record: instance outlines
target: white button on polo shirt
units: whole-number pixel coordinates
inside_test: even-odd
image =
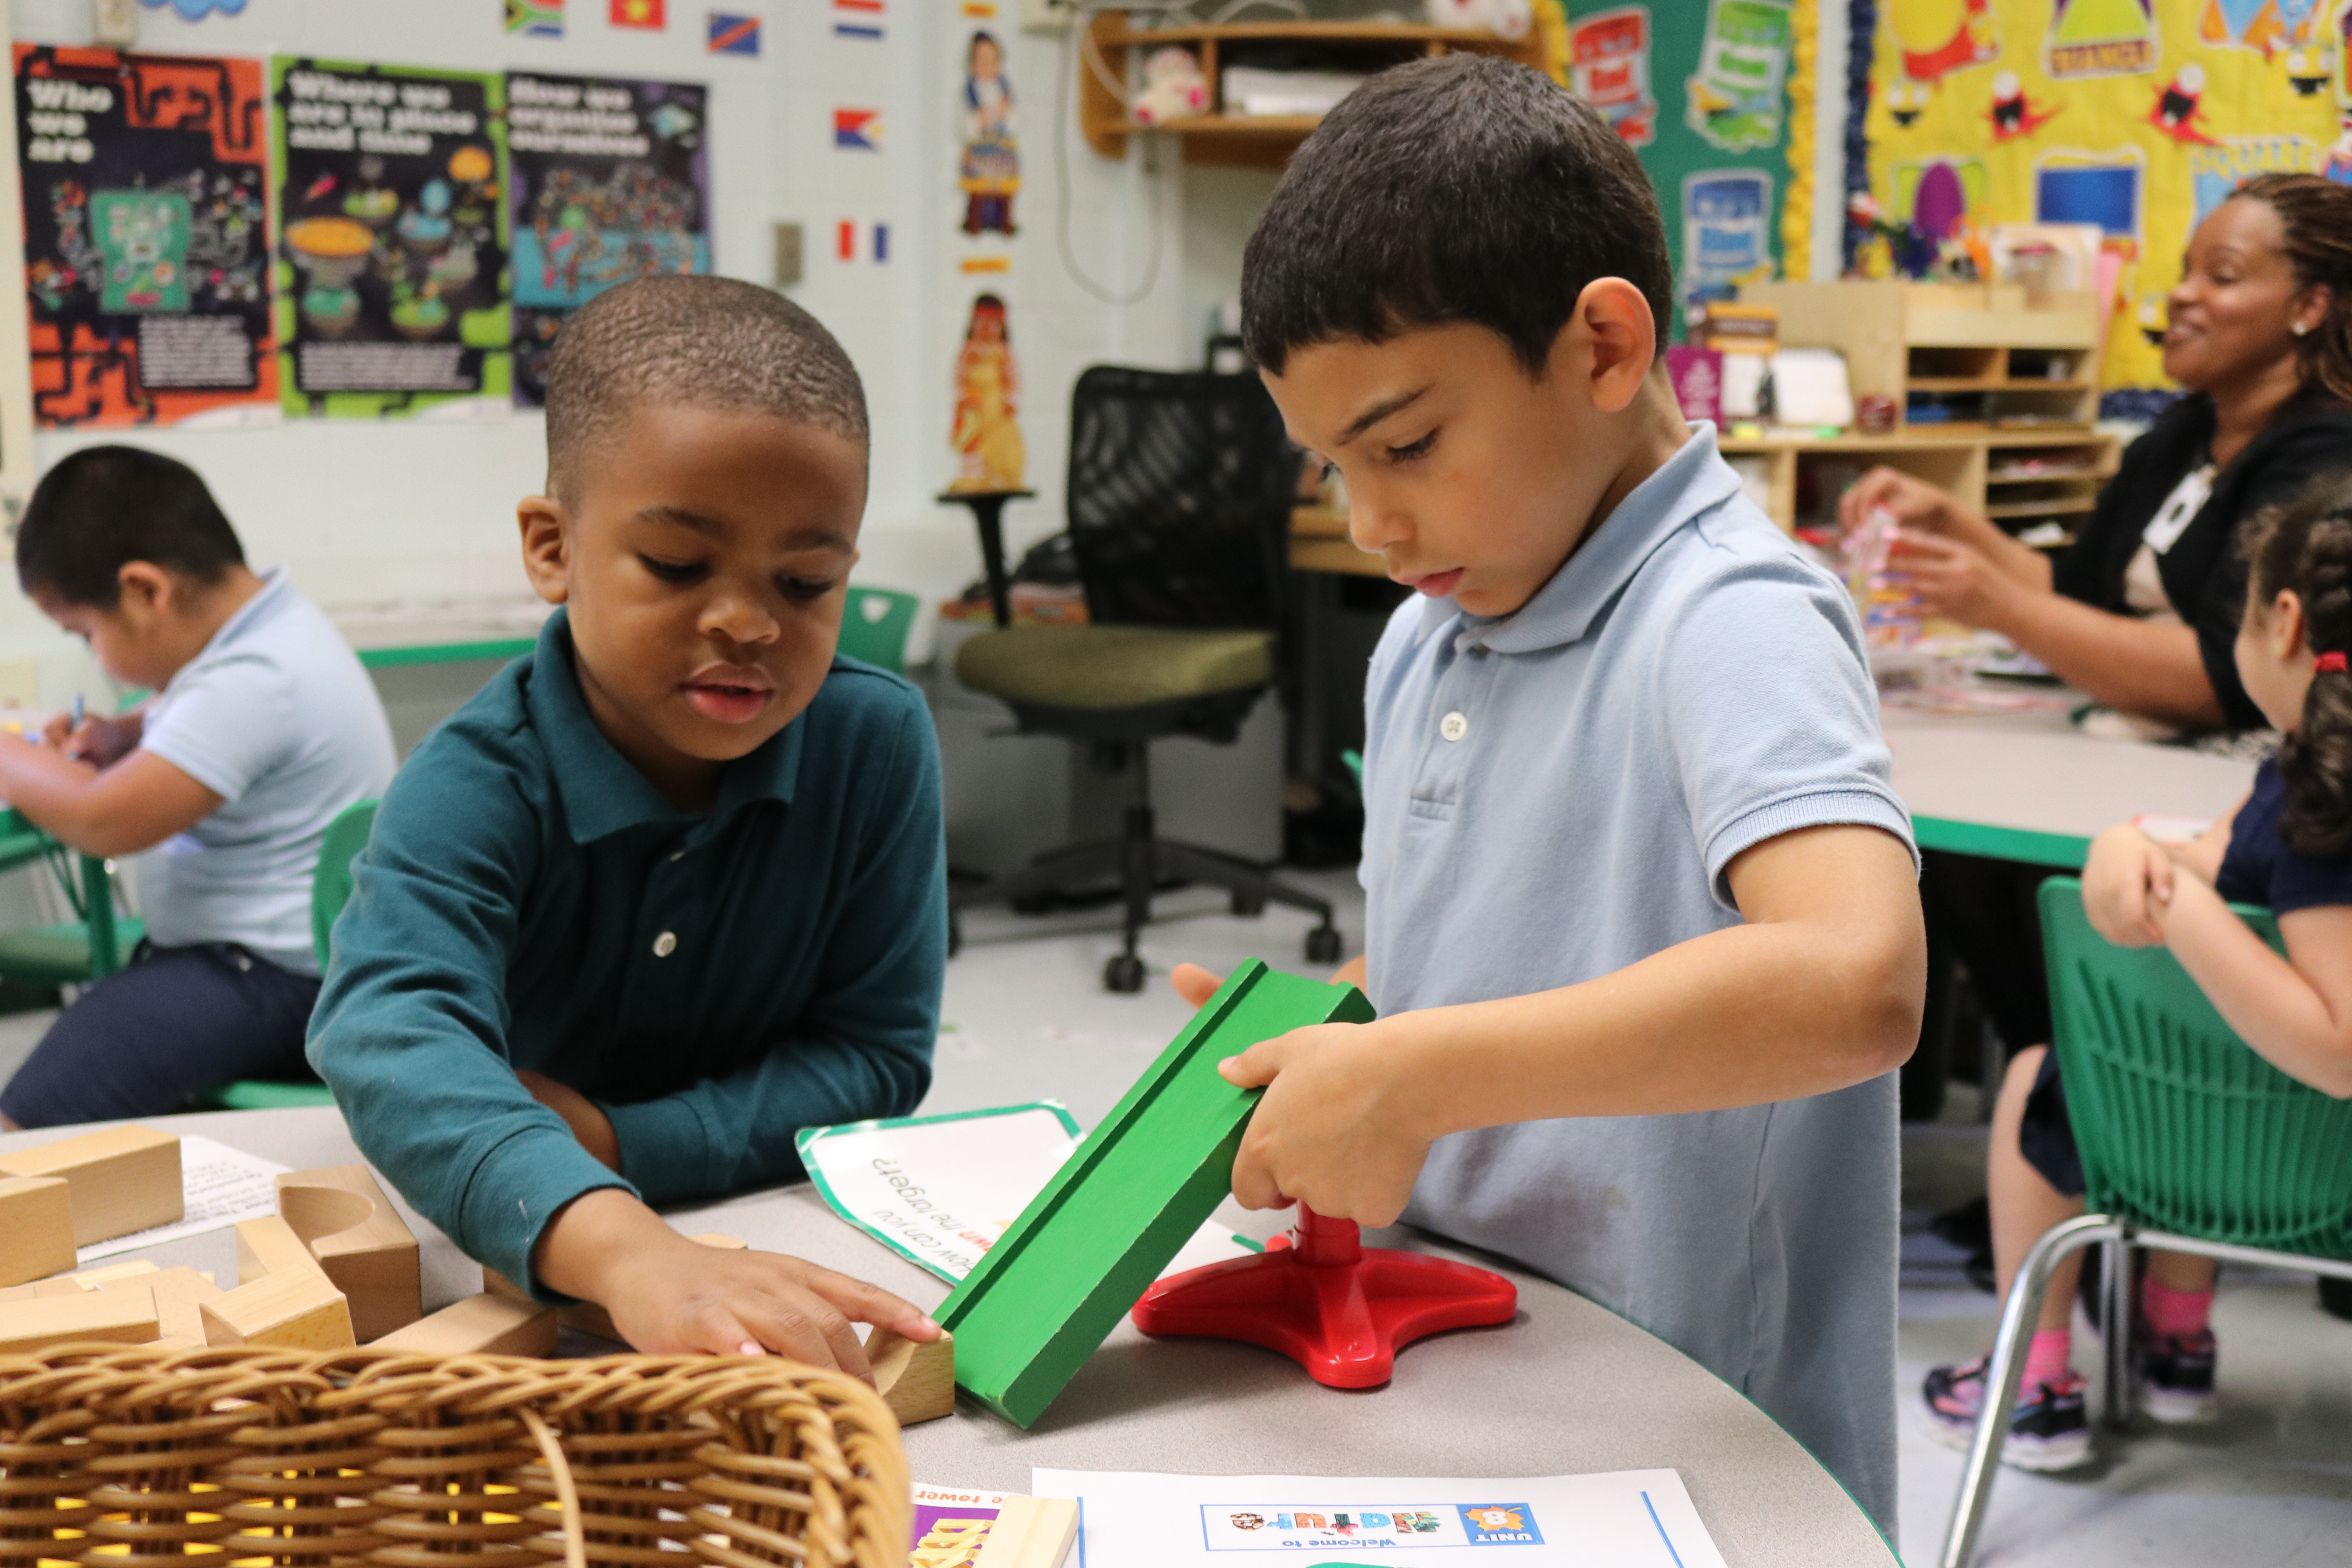
[[[1465,715],[1458,711],[1450,711],[1444,716],[1439,724],[1440,732],[1444,739],[1450,742],[1460,742],[1467,732],[1468,721]]]
[[[653,944],[653,951],[656,956],[665,958],[671,955],[677,948],[677,940],[674,932],[666,931],[658,935]]]

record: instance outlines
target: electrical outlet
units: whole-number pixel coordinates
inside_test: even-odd
[[[778,223],[773,224],[773,244],[772,287],[782,289],[798,285],[803,279],[803,226],[801,223]]]
[[[135,47],[139,41],[140,26],[138,0],[89,0],[93,41],[100,46],[121,47]]]
[[[1021,26],[1025,30],[1035,32],[1066,32],[1079,13],[1077,0],[1021,0]]]

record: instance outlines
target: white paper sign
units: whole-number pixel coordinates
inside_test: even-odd
[[[1696,1515],[1677,1472],[1666,1469],[1517,1479],[1391,1479],[1276,1476],[1223,1477],[1039,1468],[1032,1472],[1034,1495],[1075,1499],[1081,1504],[1079,1561],[1093,1568],[1239,1568],[1256,1563],[1328,1568],[1341,1552],[1345,1567],[1409,1552],[1413,1568],[1724,1568],[1724,1561]]]
[[[102,1258],[232,1226],[241,1222],[278,1213],[273,1177],[289,1168],[194,1134],[182,1134],[181,1150],[184,1214],[180,1221],[91,1244],[78,1250],[78,1267],[85,1267]]]
[[[802,1131],[796,1144],[817,1190],[835,1214],[936,1275],[958,1283],[1032,1202],[1082,1142],[1075,1119],[1058,1102],[1047,1102],[934,1117],[875,1121]],[[1171,1273],[1255,1251],[1213,1223],[1202,1227],[1165,1272]]]

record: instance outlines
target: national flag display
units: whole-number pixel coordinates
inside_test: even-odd
[[[880,151],[883,144],[883,122],[881,110],[836,108],[833,112],[834,144],[838,149],[863,151]]]
[[[661,30],[667,27],[666,0],[610,0],[609,25],[614,28]]]
[[[710,53],[757,58],[761,52],[761,21],[759,17],[715,11],[709,14],[707,50]]]
[[[831,0],[834,16],[833,31],[839,37],[877,41],[883,39],[886,0]]]

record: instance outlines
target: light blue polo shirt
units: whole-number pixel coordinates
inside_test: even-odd
[[[222,804],[190,828],[142,855],[136,863],[146,934],[158,947],[232,942],[296,974],[318,975],[311,928],[312,886],[325,830],[345,808],[383,794],[397,765],[393,737],[379,695],[357,657],[323,611],[292,588],[282,567],[262,574],[262,586],[166,684],[145,710],[140,748],[162,758],[222,797]]]
[[[1843,584],[1807,560],[1750,501],[1703,423],[1685,447],[1621,503],[1524,607],[1506,618],[1470,616],[1450,600],[1411,599],[1391,619],[1368,675],[1364,860],[1370,994],[1381,1015],[1524,994],[1588,981],[1741,920],[1722,880],[1727,863],[1750,846],[1810,825],[1869,824],[1911,843],[1907,814],[1894,792],[1855,614]],[[1406,1219],[1524,1262],[1656,1333],[1739,1389],[1807,1446],[1891,1535],[1895,1512],[1895,1350],[1898,1177],[1896,1082],[1893,1073],[1831,1095],[1702,1114],[1534,1121],[1448,1137],[1433,1146]]]

